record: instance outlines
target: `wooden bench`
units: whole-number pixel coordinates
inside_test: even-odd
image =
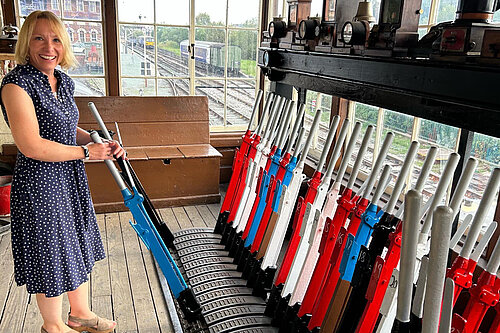
[[[212,203],[220,201],[219,186],[219,170],[221,154],[210,145],[208,105],[206,96],[186,96],[182,97],[75,97],[76,103],[80,111],[79,126],[87,130],[98,129],[98,125],[88,109],[88,102],[94,102],[108,129],[117,132],[114,122],[117,122],[123,143],[133,167],[152,202],[157,208],[178,205]],[[93,200],[96,212],[106,212],[126,210],[122,197],[103,161],[86,161],[86,168]]]

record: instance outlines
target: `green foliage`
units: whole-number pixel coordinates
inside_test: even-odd
[[[256,61],[254,60],[243,60],[242,58],[241,62],[240,71],[247,75],[255,77],[256,73]]]
[[[366,122],[369,124],[375,124],[377,123],[378,115],[378,109],[379,108],[368,105],[360,103],[356,103],[356,117],[364,122]]]
[[[179,44],[173,41],[168,41],[166,42],[162,42],[158,44],[159,48],[162,49],[172,52],[177,55],[180,56],[180,51]]]
[[[171,41],[175,42],[177,45],[178,48],[180,43],[180,42],[189,38],[189,30],[186,28],[163,28],[163,27],[157,29],[157,39],[159,43]]]
[[[472,155],[477,158],[485,160],[491,163],[496,165],[500,164],[500,139],[492,137],[477,133],[475,133],[472,144]]]

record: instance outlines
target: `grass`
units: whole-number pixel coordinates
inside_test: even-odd
[[[173,43],[166,42],[162,42],[158,44],[159,48],[172,52],[177,55],[180,56],[180,50],[178,46],[175,46],[177,47],[170,45]]]

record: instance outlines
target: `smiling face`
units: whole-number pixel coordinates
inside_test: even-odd
[[[47,19],[38,19],[32,33],[29,43],[29,62],[38,69],[49,77],[53,75],[55,67],[59,64],[63,57],[64,53],[64,48],[59,37],[53,30],[50,23]]]

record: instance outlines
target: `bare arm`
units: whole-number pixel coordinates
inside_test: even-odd
[[[92,142],[89,132],[79,127],[77,127],[76,140],[77,144],[80,145],[87,145],[87,144]]]
[[[33,103],[28,94],[20,87],[14,84],[7,84],[2,89],[1,94],[7,113],[12,134],[15,142],[19,150],[26,156],[33,159],[49,162],[56,162],[80,159],[84,158],[84,153],[81,147],[62,144],[39,137],[39,127]],[[88,145],[91,159],[112,159],[111,152],[111,148],[108,143],[98,144],[93,143]]]

